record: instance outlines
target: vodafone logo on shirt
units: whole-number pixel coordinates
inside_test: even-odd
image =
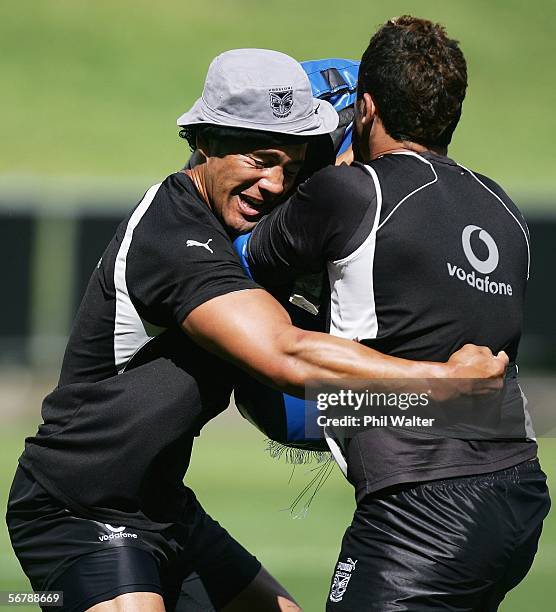
[[[469,271],[448,262],[447,267],[449,276],[466,283],[471,287],[484,293],[495,295],[512,296],[513,290],[510,284],[493,280],[489,275],[497,269],[500,260],[499,249],[493,237],[485,230],[478,226],[469,224],[462,230],[461,241],[464,254],[474,270]],[[487,249],[488,253],[485,259],[480,259],[474,251],[471,243],[472,237],[478,231],[477,237]]]
[[[109,524],[103,524],[110,533],[99,536],[99,539],[101,542],[126,538],[131,538],[136,539],[138,538],[137,534],[125,531],[127,527],[123,526],[115,527]]]
[[[489,274],[495,270],[499,262],[499,252],[496,244],[493,238],[486,230],[474,225],[467,225],[462,232],[462,244],[464,252],[470,264],[474,267],[476,271],[482,274]],[[478,237],[488,248],[488,255],[486,259],[482,260],[477,257],[473,251],[471,244],[471,236],[477,231],[479,232]]]

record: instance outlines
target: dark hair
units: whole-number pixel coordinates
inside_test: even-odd
[[[396,140],[414,142],[427,146],[447,146],[460,118],[467,85],[467,70],[465,58],[456,41],[448,38],[444,26],[425,20],[406,15],[387,21],[371,39],[361,61],[358,80],[358,97],[369,92],[377,107],[377,111],[387,133]]]
[[[196,146],[197,138],[202,135],[205,140],[215,140],[223,142],[233,140],[238,140],[250,142],[262,148],[266,147],[283,145],[301,144],[311,139],[291,134],[283,134],[208,124],[182,127],[179,132],[179,136],[187,141],[192,152],[196,150]]]

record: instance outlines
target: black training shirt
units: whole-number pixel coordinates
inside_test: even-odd
[[[44,422],[34,437],[28,438],[20,462],[49,493],[79,514],[114,524],[157,529],[178,519],[189,499],[182,480],[188,466],[193,439],[205,423],[228,406],[235,369],[197,346],[182,332],[180,325],[193,309],[212,298],[239,290],[257,288],[244,274],[225,229],[198,194],[189,178],[181,172],[150,188],[132,213],[123,221],[95,269],[78,312],[66,350],[58,386],[44,401],[42,412]]]
[[[256,279],[267,287],[287,282],[304,273],[326,269],[329,288],[327,331],[334,335],[359,341],[381,352],[406,359],[444,361],[467,342],[489,346],[495,353],[504,349],[515,363],[521,331],[524,296],[529,267],[529,240],[527,226],[517,207],[496,183],[466,169],[447,157],[403,152],[383,156],[366,165],[328,167],[300,186],[296,195],[257,224],[249,243],[249,260]],[[520,439],[470,441],[437,437],[426,438],[411,431],[383,428],[362,432],[343,448],[332,450],[360,496],[394,484],[474,474],[503,469],[536,455],[536,446],[524,428]]]

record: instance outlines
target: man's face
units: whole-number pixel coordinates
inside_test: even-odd
[[[204,171],[205,187],[209,205],[229,230],[235,233],[241,233],[251,230],[261,218],[287,197],[304,162],[307,144],[259,146],[254,142],[235,141],[222,143],[205,143],[202,147],[206,160]]]

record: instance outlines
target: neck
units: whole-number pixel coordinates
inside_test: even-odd
[[[392,143],[385,146],[374,146],[371,142],[370,150],[371,160],[375,159],[385,154],[403,151],[409,151],[421,154],[419,153],[432,152],[444,156],[447,154],[447,147],[424,146],[410,141],[396,141],[392,140]]]
[[[192,156],[189,163],[189,167],[187,167],[182,170],[192,181],[196,189],[201,197],[210,208],[209,198],[208,197],[204,170],[205,166],[204,161],[206,161],[204,157],[200,155],[198,151],[195,151]]]
[[[369,139],[369,150],[368,148],[369,161],[386,154],[401,151],[411,151],[416,153],[433,152],[440,155],[447,155],[447,147],[426,146],[412,141],[399,141],[394,139],[386,133],[382,125],[377,122],[375,129],[371,131]]]

